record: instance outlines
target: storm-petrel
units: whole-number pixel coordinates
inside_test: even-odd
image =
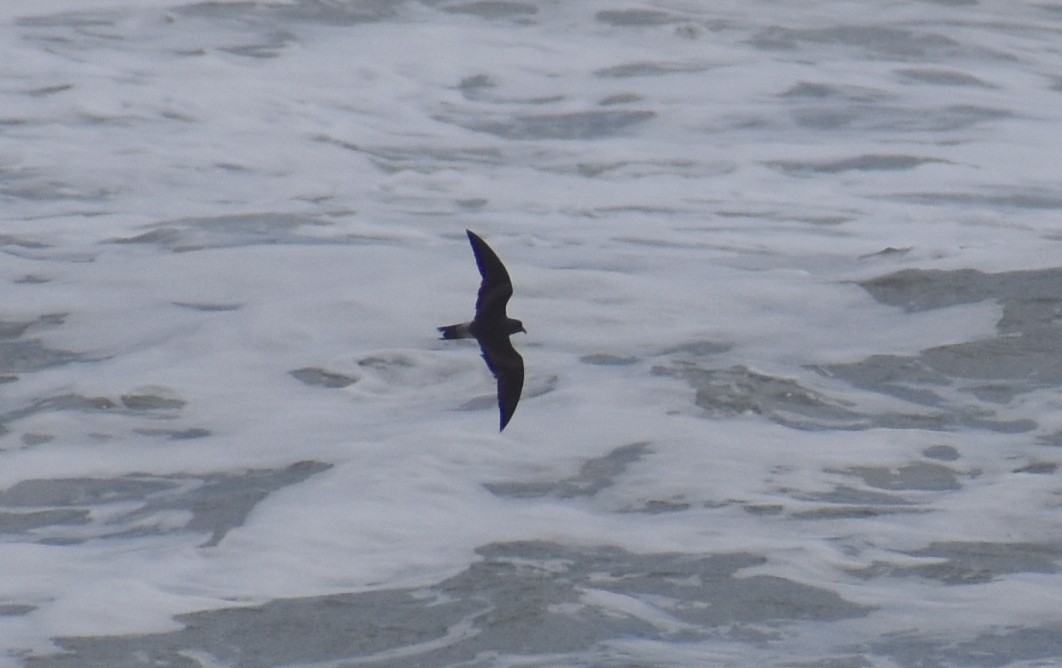
[[[514,291],[507,270],[493,250],[477,235],[470,230],[466,230],[482,279],[475,307],[476,311],[474,319],[469,322],[436,328],[442,333],[442,339],[475,338],[479,344],[483,358],[497,381],[497,393],[500,416],[500,430],[504,430],[515,410],[521,395],[524,377],[523,359],[513,346],[509,337],[516,332],[526,332],[521,322],[506,315],[506,304]]]

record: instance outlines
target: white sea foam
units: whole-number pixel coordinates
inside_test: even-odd
[[[4,206],[0,356],[3,423],[0,458],[0,659],[12,666],[61,648],[95,664],[92,642],[129,634],[181,632],[177,615],[315,597],[432,587],[486,562],[497,545],[539,546],[510,558],[516,573],[555,571],[575,584],[542,610],[595,622],[603,638],[581,649],[530,640],[525,656],[503,643],[476,650],[500,664],[766,665],[835,659],[898,666],[919,642],[940,666],[987,651],[999,665],[1062,657],[1058,641],[1036,656],[1006,644],[1005,628],[1033,634],[1059,625],[1058,510],[1059,373],[1052,354],[1060,309],[1044,271],[1058,266],[1059,17],[1046,7],[910,3],[604,3],[176,3],[171,0],[49,1],[0,5],[0,193]],[[434,327],[469,317],[479,281],[463,229],[478,230],[507,263],[516,287],[510,310],[530,331],[513,339],[528,365],[524,396],[509,428],[497,435],[492,381],[473,342],[437,342]],[[459,662],[434,653],[488,636],[469,610],[438,639],[416,636],[371,655],[382,661]],[[773,585],[797,602],[764,612],[748,599]],[[734,587],[686,600],[669,587],[709,587],[710,572]],[[684,563],[738,554],[750,561],[686,572]],[[231,665],[200,642],[180,649],[206,665]],[[327,665],[350,657],[305,655],[268,665]],[[880,285],[872,281],[902,270],[935,270]],[[458,602],[476,598],[460,587],[445,594]]]

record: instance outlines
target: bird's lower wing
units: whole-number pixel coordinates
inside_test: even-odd
[[[508,336],[490,340],[480,340],[481,353],[488,367],[497,380],[497,392],[500,415],[500,429],[503,430],[511,418],[521,397],[524,378],[524,368],[523,359],[513,347]]]

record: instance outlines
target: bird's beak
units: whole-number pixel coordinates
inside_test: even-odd
[[[523,327],[521,327],[520,331],[526,334],[527,332],[527,330]]]

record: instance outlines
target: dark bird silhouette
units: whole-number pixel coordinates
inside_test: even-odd
[[[482,356],[497,381],[497,393],[500,416],[500,430],[504,430],[515,410],[521,395],[524,377],[524,366],[522,357],[514,348],[509,337],[516,332],[526,332],[521,321],[507,317],[506,304],[514,291],[507,270],[493,250],[477,235],[470,230],[466,230],[482,279],[475,307],[476,312],[473,321],[460,324],[438,327],[443,339],[475,338],[479,344]]]

